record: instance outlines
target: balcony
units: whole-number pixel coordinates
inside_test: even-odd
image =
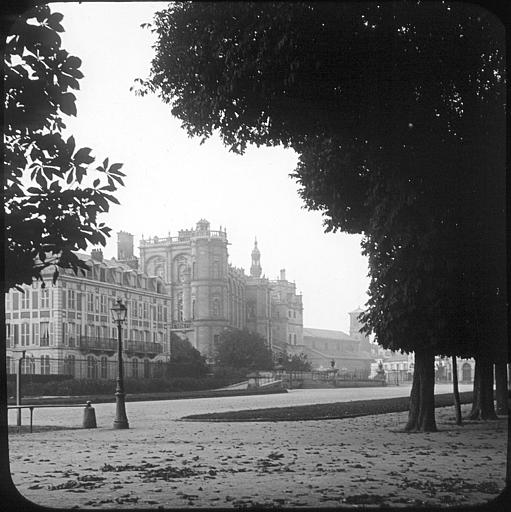
[[[182,331],[191,330],[193,329],[192,324],[192,322],[188,321],[175,321],[171,323],[170,331]]]
[[[98,338],[81,336],[78,342],[78,348],[82,351],[116,352],[118,345],[118,340],[111,338]],[[163,348],[160,343],[137,341],[127,340],[123,340],[123,345],[124,351],[128,354],[158,354],[163,352]]]

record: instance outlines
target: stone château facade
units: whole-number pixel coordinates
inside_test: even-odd
[[[207,358],[212,358],[221,333],[225,329],[231,328],[246,329],[259,333],[274,352],[283,351],[287,343],[295,344],[301,342],[303,335],[303,309],[301,295],[297,295],[295,284],[287,281],[283,269],[278,280],[270,280],[263,275],[257,241],[252,252],[252,262],[249,276],[242,268],[233,267],[228,260],[228,242],[226,229],[211,230],[208,220],[201,219],[194,229],[180,230],[176,236],[156,237],[140,241],[140,269],[147,274],[160,277],[164,282],[169,294],[172,306],[169,329],[186,338]],[[126,261],[135,261],[132,240],[125,234],[119,241],[119,257]]]

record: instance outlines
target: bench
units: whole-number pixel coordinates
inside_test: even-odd
[[[33,431],[33,411],[35,408],[66,407],[91,407],[91,402],[89,401],[85,404],[40,404],[18,405],[8,405],[8,409],[15,409],[19,411],[22,409],[29,409],[30,413],[30,433],[34,432]],[[19,418],[19,423],[18,427],[21,426],[21,415]]]

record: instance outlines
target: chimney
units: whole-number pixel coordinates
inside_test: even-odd
[[[101,249],[92,249],[91,254],[91,258],[96,261],[101,262],[103,261],[103,253]]]
[[[285,281],[286,280],[285,269],[281,269],[280,272],[280,279],[281,281]]]
[[[117,232],[117,260],[123,261],[132,260],[134,257],[134,238],[132,234],[124,231]]]

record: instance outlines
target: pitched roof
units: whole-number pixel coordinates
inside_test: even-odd
[[[336,340],[355,340],[347,334],[341,331],[321,329],[307,328],[303,327],[303,336],[305,337],[320,338]]]

